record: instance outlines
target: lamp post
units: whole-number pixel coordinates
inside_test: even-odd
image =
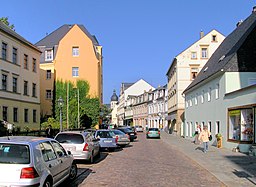
[[[60,133],[63,129],[62,128],[62,108],[64,103],[62,98],[61,96],[58,100],[58,102],[60,113]]]

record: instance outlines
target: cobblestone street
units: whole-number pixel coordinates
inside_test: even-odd
[[[223,184],[207,171],[191,160],[186,157],[169,145],[164,143],[161,139],[146,139],[144,133],[138,134],[138,140],[131,143],[131,146],[127,147],[122,150],[118,150],[107,155],[103,153],[102,156],[106,155],[106,157],[96,164],[86,165],[78,164],[79,168],[83,167],[87,167],[87,178],[82,177],[83,181],[80,181],[78,186],[82,187],[107,186],[141,186],[145,187],[152,186],[224,186]]]

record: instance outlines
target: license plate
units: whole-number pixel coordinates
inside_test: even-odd
[[[134,135],[134,133],[129,134],[132,135]]]
[[[104,140],[104,143],[111,143],[113,141],[109,140]]]

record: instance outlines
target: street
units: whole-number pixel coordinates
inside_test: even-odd
[[[145,133],[139,133],[137,141],[131,143],[131,145],[122,149],[117,150],[114,152],[103,152],[100,159],[94,164],[78,163],[79,173],[77,178],[73,183],[68,185],[69,186],[91,187],[92,186],[160,186],[223,186],[223,184],[207,171],[191,160],[160,139],[146,139]]]

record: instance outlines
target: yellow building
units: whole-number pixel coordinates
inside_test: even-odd
[[[27,126],[31,129],[40,129],[40,92],[39,94],[40,86],[40,72],[39,67],[40,55],[41,53],[39,49],[2,23],[0,21],[0,40],[1,44],[0,53],[0,74],[1,78],[0,87],[0,119],[21,128],[22,131]]]
[[[62,26],[35,44],[41,49],[42,53],[40,61],[41,77],[40,75],[41,87],[41,115],[52,116],[52,100],[54,92],[54,84],[56,80],[71,81],[76,84],[76,80],[87,80],[91,88],[89,92],[90,97],[98,97],[102,104],[103,98],[102,64],[102,46],[100,46],[95,36],[92,36],[83,25],[66,25],[68,24]]]

